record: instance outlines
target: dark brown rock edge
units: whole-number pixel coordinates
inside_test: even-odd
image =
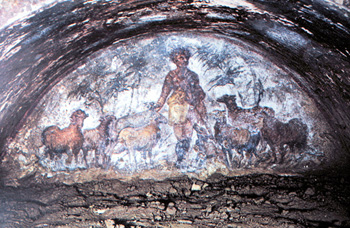
[[[145,180],[136,179],[130,182],[124,182],[117,180],[107,180],[78,184],[69,185],[49,183],[43,184],[36,184],[34,179],[30,177],[22,181],[20,187],[13,187],[3,186],[0,190],[0,227],[292,227],[350,227],[349,209],[350,203],[350,184],[349,179],[310,175],[306,176],[279,176],[266,174],[234,177],[228,178],[221,175],[214,175],[204,181],[183,177],[161,181]]]
[[[84,63],[89,56],[112,45],[132,39],[172,32],[185,32],[203,34],[213,34],[224,37],[238,39],[252,46],[263,55],[269,57],[273,63],[291,72],[291,76],[314,101],[325,119],[333,130],[328,137],[334,141],[335,149],[330,153],[328,165],[335,167],[347,168],[350,160],[350,61],[350,23],[348,19],[349,10],[318,0],[286,1],[268,0],[246,0],[259,11],[239,7],[233,8],[207,3],[211,0],[173,0],[153,0],[93,1],[77,0],[57,3],[7,27],[0,31],[0,101],[2,109],[0,113],[0,157],[5,156],[5,143],[15,137],[44,95],[54,87],[59,81]],[[266,31],[272,28],[273,33],[282,34],[282,36],[270,36]],[[150,20],[146,18],[164,18],[164,20]]]
[[[236,9],[206,5],[204,0],[202,5],[193,5],[193,1],[100,1],[95,4],[86,4],[80,0],[55,5],[0,31],[0,55],[5,54],[8,46],[14,47],[0,63],[0,104],[6,104],[0,123],[0,154],[5,155],[4,146],[8,139],[15,136],[42,97],[60,80],[82,64],[88,56],[119,41],[165,32],[187,31],[209,33],[238,38],[255,46],[278,64],[284,65],[300,74],[301,78],[295,79],[317,104],[334,131],[332,138],[340,144],[335,157],[343,166],[332,166],[340,172],[348,169],[350,146],[350,112],[349,51],[350,23],[346,16],[347,10],[326,7],[316,0],[285,1],[269,0],[250,0],[249,2],[268,13],[249,12],[244,9]],[[66,185],[59,183],[37,183],[32,176],[24,177],[18,187],[0,186],[0,227],[114,227],[206,227],[349,227],[349,179],[335,175],[329,176],[290,176],[258,175],[229,178],[217,175],[210,178],[206,182],[184,177],[157,182],[149,180],[136,180],[126,183],[116,180],[104,180],[81,184]],[[267,37],[264,28],[286,26],[311,41],[303,47],[292,47]],[[140,22],[139,17],[164,15],[168,18],[163,21]],[[212,18],[213,14],[221,17]]]

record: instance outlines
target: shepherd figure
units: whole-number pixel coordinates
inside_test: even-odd
[[[206,126],[207,113],[204,101],[206,94],[199,84],[199,78],[197,74],[187,68],[191,55],[188,49],[182,48],[173,50],[170,56],[171,60],[174,62],[177,68],[169,72],[166,77],[163,85],[161,94],[155,107],[158,112],[162,109],[166,101],[169,107],[168,120],[169,124],[173,127],[175,135],[178,141],[175,149],[177,156],[177,165],[180,165],[189,149],[193,131],[193,125],[198,122]]]

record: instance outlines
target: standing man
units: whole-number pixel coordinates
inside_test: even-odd
[[[206,125],[206,108],[203,101],[206,95],[201,87],[200,88],[198,75],[187,68],[190,55],[189,49],[181,48],[179,49],[175,49],[170,55],[170,57],[177,67],[176,69],[169,72],[165,79],[160,97],[155,107],[156,111],[160,111],[167,100],[167,103],[169,107],[169,124],[173,127],[175,135],[178,141],[175,149],[177,156],[177,166],[181,163],[186,153],[189,149],[193,131],[193,124],[199,121],[202,124]],[[170,94],[169,100],[167,99]]]

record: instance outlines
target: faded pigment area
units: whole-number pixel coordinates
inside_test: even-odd
[[[315,168],[327,159],[327,153],[331,151],[332,143],[327,137],[329,129],[327,124],[311,99],[301,89],[293,79],[299,77],[296,73],[281,68],[249,46],[236,40],[228,40],[218,36],[190,33],[186,34],[170,33],[118,43],[93,55],[72,73],[61,81],[43,97],[15,139],[8,143],[6,159],[16,160],[23,176],[34,171],[48,177],[63,177],[68,173],[77,181],[90,180],[104,174],[111,178],[138,176],[148,178],[159,178],[187,174],[205,178],[216,172],[230,175],[247,173],[284,172],[290,173]],[[200,80],[193,87],[202,88],[205,97],[200,101],[194,97],[193,104],[185,98],[191,92],[183,91],[184,101],[179,102],[175,96],[180,96],[175,88],[165,98],[163,106],[158,106],[167,75],[178,67],[171,59],[171,52],[180,49],[190,53],[187,69]],[[203,103],[205,111],[198,110],[198,101]],[[193,88],[187,84],[182,88]],[[176,99],[175,106],[170,100]],[[177,133],[181,128],[185,132]]]

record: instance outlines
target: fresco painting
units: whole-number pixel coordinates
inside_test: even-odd
[[[43,97],[16,138],[8,144],[8,154],[20,162],[25,171],[39,165],[42,173],[96,169],[123,174],[141,173],[146,170],[167,171],[176,171],[182,173],[192,173],[245,170],[278,170],[301,170],[319,166],[327,157],[327,152],[332,146],[332,142],[326,137],[329,130],[315,104],[297,84],[298,75],[285,69],[281,69],[249,46],[236,40],[229,40],[213,35],[182,34],[172,33],[118,43],[86,59],[78,69],[68,75]]]

